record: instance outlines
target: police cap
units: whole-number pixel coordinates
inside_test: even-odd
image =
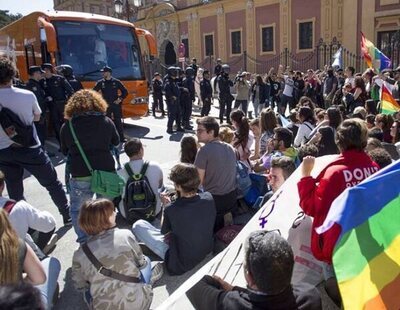
[[[110,72],[111,73],[112,72],[112,68],[108,66],[104,66],[100,71],[101,72]]]
[[[53,65],[50,63],[43,63],[41,66],[42,69],[45,70],[43,69],[48,69],[53,70]]]
[[[28,74],[31,75],[32,75],[36,72],[44,73],[44,72],[41,68],[40,66],[30,66],[28,70]]]

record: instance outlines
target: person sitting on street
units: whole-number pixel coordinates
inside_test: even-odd
[[[144,148],[142,143],[139,138],[131,138],[126,142],[124,146],[124,150],[129,159],[128,163],[133,173],[138,174],[141,170],[145,162],[144,155]],[[150,161],[146,170],[145,175],[147,178],[150,186],[152,190],[156,197],[157,202],[155,212],[156,216],[161,210],[161,202],[160,198],[159,191],[163,186],[163,174],[162,170],[160,166],[157,162]],[[129,180],[129,175],[125,167],[117,172],[125,181],[125,182]],[[123,200],[119,204],[119,210],[124,218],[126,218],[125,210],[123,206]],[[122,197],[125,197],[125,188],[124,186]]]
[[[161,229],[156,228],[146,221],[140,220],[133,224],[132,230],[135,235],[140,241],[144,242],[147,247],[165,261],[166,267],[171,275],[180,275],[192,269],[205,258],[207,254],[211,252],[213,248],[213,231],[216,215],[216,210],[212,195],[207,192],[198,194],[198,188],[200,184],[200,179],[196,167],[190,164],[179,163],[173,167],[170,174],[170,179],[174,184],[178,197],[175,201],[170,204],[170,200],[164,195],[164,201],[167,205],[164,209],[161,224]]]
[[[244,247],[245,251],[243,266],[245,279],[247,284],[247,288],[238,287],[230,284],[218,276],[213,276],[206,275],[186,293],[194,308],[198,310],[240,310],[251,309],[255,310],[268,309],[321,309],[321,299],[318,290],[314,288],[308,291],[303,292],[296,288],[291,286],[291,280],[294,263],[294,257],[291,247],[287,241],[277,233],[270,231],[259,230],[251,233],[245,241]]]
[[[116,213],[112,202],[104,198],[95,200],[87,200],[80,209],[79,224],[81,228],[89,237],[87,243],[80,246],[73,255],[72,270],[72,278],[76,288],[84,293],[84,300],[91,309],[149,309],[153,296],[151,284],[161,278],[163,271],[162,265],[158,264],[151,271],[151,264],[150,259],[143,255],[142,251],[134,236],[130,230],[117,228],[115,223]]]
[[[339,157],[321,171],[318,176],[314,178],[311,174],[314,167],[315,158],[310,156],[304,158],[302,165],[302,177],[298,183],[298,190],[300,201],[300,207],[304,210],[305,214],[314,218],[313,222],[311,238],[311,250],[316,259],[326,262],[324,269],[324,274],[326,281],[326,287],[328,295],[332,298],[337,305],[340,305],[341,301],[334,272],[332,266],[332,260],[333,250],[340,234],[340,226],[336,224],[323,234],[318,234],[315,229],[323,224],[333,201],[347,188],[357,185],[363,180],[374,173],[379,170],[379,166],[366,154],[364,150],[367,145],[367,139],[368,133],[367,128],[364,122],[357,118],[353,118],[344,121],[338,128],[336,134],[335,141],[341,153]]]
[[[267,152],[262,156],[260,160],[256,162],[255,166],[253,166],[253,170],[258,173],[262,173],[268,170],[271,166],[271,162],[272,158],[277,156],[279,157],[284,155],[289,157],[298,165],[297,151],[291,146],[292,140],[292,133],[289,129],[281,127],[274,128],[274,134],[273,138],[269,142],[267,148]]]
[[[12,226],[6,211],[2,208],[0,211],[0,286],[10,284],[16,284],[20,282],[26,282],[36,286],[40,290],[42,302],[48,310],[52,308],[52,303],[58,294],[57,285],[57,281],[61,267],[60,262],[54,257],[50,257],[40,261],[30,246],[25,241],[20,238]]]
[[[283,184],[291,175],[296,169],[294,161],[290,158],[286,156],[282,156],[280,157],[276,157],[272,158],[271,162],[271,166],[268,176],[269,186],[271,190],[267,192],[264,196],[261,206],[265,203],[272,197],[274,193],[276,193]]]
[[[194,164],[195,159],[199,148],[196,137],[192,136],[184,136],[181,141],[180,145],[181,149],[180,154],[180,162],[185,163]]]
[[[205,143],[203,147],[199,149],[195,160],[195,164],[198,170],[200,178],[200,183],[206,191],[211,193],[215,202],[217,213],[215,231],[217,231],[225,225],[224,216],[234,210],[237,205],[236,160],[235,150],[232,146],[220,141],[219,136],[219,124],[215,118],[208,116],[197,120],[197,138],[200,143]]]
[[[21,283],[4,285],[0,286],[0,309],[15,310],[27,309],[40,310],[46,310],[45,304],[42,301],[40,291],[31,284],[27,283],[19,282]]]
[[[254,140],[254,135],[250,132],[250,128],[248,120],[245,116],[244,112],[240,110],[235,110],[231,112],[230,117],[232,124],[235,129],[235,135],[232,144],[235,149],[236,155],[238,160],[240,160],[251,172],[251,165],[249,159],[251,153],[250,149],[252,145]]]
[[[18,237],[26,241],[32,248],[40,259],[43,259],[48,252],[53,249],[58,239],[57,235],[54,233],[56,226],[55,218],[48,212],[37,209],[24,200],[16,201],[3,197],[3,193],[5,185],[5,178],[4,173],[0,170],[0,209],[6,210],[9,215],[9,219],[14,229],[17,233]],[[33,230],[38,233],[36,244],[33,240],[31,236],[28,232]]]
[[[391,164],[393,161],[389,153],[383,148],[376,148],[372,150],[367,152],[367,153],[371,158],[373,161],[379,165],[380,169],[382,169],[387,166]]]

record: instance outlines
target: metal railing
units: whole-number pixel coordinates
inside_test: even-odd
[[[341,45],[334,37],[332,41],[327,43],[320,39],[312,51],[300,54],[295,54],[286,48],[279,54],[266,59],[265,57],[259,58],[255,58],[251,56],[245,50],[242,54],[232,58],[228,61],[223,62],[230,66],[231,75],[243,71],[249,71],[261,74],[267,73],[271,67],[277,69],[280,64],[293,70],[298,70],[304,72],[308,69],[323,69],[325,65],[332,64],[334,55],[339,48],[342,48],[342,68],[349,66],[355,67],[356,72],[363,72],[366,68],[366,63],[361,55],[353,52]],[[397,39],[392,40],[387,55],[392,61],[392,69],[400,65],[400,31]],[[214,56],[209,56],[198,62],[198,66],[209,70],[213,73],[216,60]],[[157,71],[161,73],[166,72],[167,65],[162,63],[159,59],[154,59],[151,64],[146,64],[152,66],[152,72]],[[185,63],[186,67],[191,64]],[[179,66],[178,62],[176,65]]]

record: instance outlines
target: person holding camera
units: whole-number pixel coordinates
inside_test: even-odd
[[[247,73],[246,72],[242,72],[242,73],[235,77],[235,89],[237,94],[235,102],[234,109],[238,109],[239,107],[243,111],[246,116],[247,114],[249,93],[251,86],[250,82],[246,78]]]

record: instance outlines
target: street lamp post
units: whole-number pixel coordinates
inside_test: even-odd
[[[114,0],[114,6],[116,14],[120,17],[122,16],[126,16],[126,20],[130,22],[131,16],[132,13],[134,15],[138,13],[139,8],[142,4],[142,0]]]

